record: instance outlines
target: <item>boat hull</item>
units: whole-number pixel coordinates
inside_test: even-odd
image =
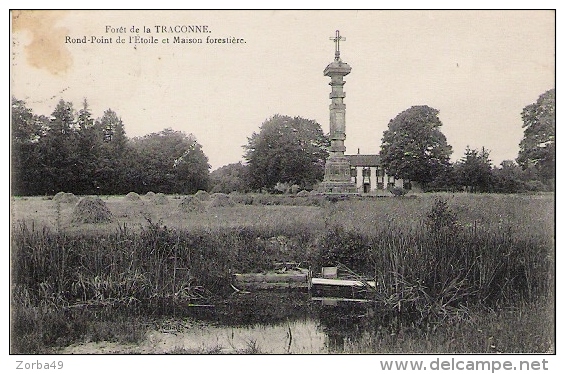
[[[235,288],[247,291],[255,290],[284,289],[307,289],[309,282],[309,273],[307,269],[298,269],[281,272],[253,273],[237,274],[233,274],[232,283]]]
[[[376,290],[376,284],[372,281],[367,281],[344,279],[312,278],[310,280],[310,291],[313,298],[328,297],[340,298],[350,300],[372,299]]]

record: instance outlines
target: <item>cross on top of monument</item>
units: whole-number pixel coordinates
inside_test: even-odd
[[[335,37],[330,37],[329,39],[335,42],[335,60],[339,60],[340,59],[340,55],[339,44],[340,40],[342,41],[346,41],[346,38],[340,35],[339,30],[336,30],[336,34]]]

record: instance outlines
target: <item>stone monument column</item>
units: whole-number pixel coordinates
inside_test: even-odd
[[[330,111],[330,143],[329,156],[326,162],[324,179],[322,183],[322,192],[326,194],[336,193],[339,194],[349,194],[357,192],[354,183],[351,182],[351,174],[349,161],[345,156],[345,147],[344,142],[346,138],[345,129],[345,105],[343,101],[345,94],[343,87],[345,83],[343,77],[349,74],[351,70],[350,66],[342,61],[340,57],[339,42],[345,40],[337,29],[335,37],[329,38],[335,42],[335,59],[324,69],[323,75],[331,77],[330,85],[332,90],[329,96],[332,101],[329,107]]]

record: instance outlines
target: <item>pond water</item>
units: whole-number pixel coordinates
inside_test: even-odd
[[[206,306],[193,306],[175,311],[175,317],[162,317],[158,327],[148,330],[143,341],[137,345],[105,342],[75,344],[64,349],[61,353],[265,353],[329,353],[370,351],[370,345],[385,321],[375,318],[375,307],[373,303],[345,302],[330,300],[312,300],[307,293],[295,292],[263,292],[235,295],[212,307]]]

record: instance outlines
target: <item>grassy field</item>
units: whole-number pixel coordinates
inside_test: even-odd
[[[471,331],[499,329],[490,335],[503,341],[492,345],[502,352],[545,352],[553,350],[552,302],[554,295],[554,195],[422,194],[398,198],[367,198],[333,202],[310,198],[233,196],[234,206],[208,206],[200,212],[185,212],[178,207],[183,197],[170,195],[162,205],[147,197],[132,202],[121,196],[101,197],[114,217],[111,223],[83,224],[73,220],[74,204],[57,202],[40,197],[12,198],[12,342],[13,353],[37,352],[83,340],[92,327],[68,328],[74,322],[88,317],[76,312],[83,306],[130,307],[136,310],[160,310],[166,316],[171,301],[211,300],[229,294],[229,273],[235,271],[259,271],[268,269],[273,261],[294,260],[316,268],[338,261],[364,274],[376,277],[379,284],[379,302],[382,308],[403,321],[392,336],[402,335],[404,339],[371,336],[350,347],[350,351],[397,352],[492,351],[483,334]],[[114,332],[114,339],[126,341],[140,339],[139,329],[123,324],[118,320],[107,324],[122,327],[104,330]],[[449,344],[435,337],[450,335]],[[110,334],[99,338],[113,340]]]
[[[541,233],[553,238],[554,222],[554,199],[552,194],[538,195],[458,194],[438,193],[414,195],[410,198],[370,198],[344,202],[326,203],[321,206],[294,205],[255,205],[237,204],[232,207],[215,207],[203,212],[185,213],[178,207],[183,196],[169,196],[167,204],[155,204],[151,199],[143,197],[140,201],[128,201],[122,196],[101,196],[115,217],[112,223],[74,225],[71,221],[74,203],[57,203],[44,197],[17,197],[12,199],[11,209],[12,225],[22,221],[40,228],[45,227],[70,233],[111,233],[124,225],[133,230],[138,230],[148,225],[148,219],[155,223],[160,222],[167,227],[190,230],[199,229],[254,227],[306,226],[312,231],[324,230],[327,224],[336,223],[355,231],[371,234],[387,226],[400,231],[420,229],[436,197],[440,197],[446,200],[461,224],[469,227],[473,225],[491,230],[496,230],[509,227],[518,231]]]
[[[67,203],[58,204],[54,201],[39,197],[15,198],[12,202],[12,220],[13,224],[23,220],[28,224],[33,224],[37,227],[47,227],[52,230],[57,230],[69,233],[113,233],[117,229],[126,225],[129,229],[138,231],[147,226],[149,221],[156,223],[160,222],[167,227],[187,230],[225,228],[256,227],[274,227],[282,225],[307,225],[317,230],[323,227],[323,218],[324,210],[315,206],[259,205],[250,205],[238,204],[232,207],[213,207],[204,212],[183,212],[179,207],[183,196],[169,196],[167,204],[156,204],[150,199],[145,197],[137,201],[128,201],[122,196],[101,196],[102,200],[106,203],[113,215],[114,219],[112,223],[88,224],[72,224],[72,215],[75,204]]]

